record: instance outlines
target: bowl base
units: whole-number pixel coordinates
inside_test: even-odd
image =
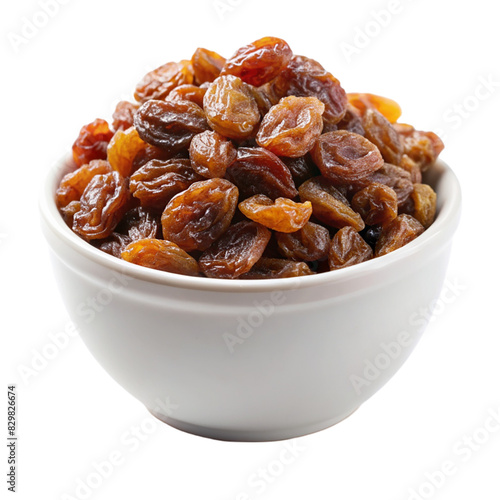
[[[355,412],[359,407],[355,409],[331,419],[317,423],[302,426],[293,428],[273,430],[248,430],[226,429],[207,427],[178,420],[161,414],[150,409],[148,410],[154,417],[170,426],[187,433],[203,437],[222,441],[245,442],[261,442],[285,440],[299,437],[314,433],[328,428],[339,423],[347,418]]]

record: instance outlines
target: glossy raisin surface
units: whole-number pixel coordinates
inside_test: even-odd
[[[107,121],[100,119],[96,119],[95,121],[82,127],[79,134],[72,147],[73,158],[77,166],[81,166],[88,163],[93,160],[98,159],[107,159],[107,148],[109,142],[113,136],[113,133],[110,129]]]
[[[225,179],[214,178],[209,180],[196,182],[170,200],[163,213],[161,220],[164,239],[174,242],[186,251],[200,250],[204,251],[226,231],[230,224],[236,208],[238,199],[238,188]]]
[[[331,243],[328,259],[330,270],[340,269],[369,260],[373,255],[372,249],[352,227],[346,226],[338,231],[334,236]]]
[[[234,279],[249,271],[252,267],[261,257],[271,236],[271,232],[263,226],[254,222],[242,221],[231,226],[226,233],[203,253],[199,260],[200,267],[202,271],[206,276],[214,278]]]

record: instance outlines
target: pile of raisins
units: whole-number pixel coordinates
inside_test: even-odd
[[[72,148],[76,169],[63,178],[56,194],[56,203],[64,219],[76,234],[102,251],[135,264],[183,275],[233,279],[279,278],[314,274],[344,268],[394,251],[417,237],[435,220],[436,194],[429,185],[422,183],[422,173],[435,162],[444,145],[434,133],[415,130],[411,125],[396,123],[402,111],[392,99],[364,93],[346,93],[336,78],[313,59],[293,54],[288,44],[279,38],[265,37],[237,50],[229,60],[212,51],[198,47],[191,59],[168,63],[146,74],[136,87],[134,96],[137,102],[118,102],[111,126],[101,118],[83,127]]]

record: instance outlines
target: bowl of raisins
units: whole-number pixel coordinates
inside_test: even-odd
[[[216,439],[250,441],[285,439],[325,429],[347,417],[386,383],[408,358],[429,321],[418,312],[436,302],[445,276],[452,238],[459,221],[461,201],[459,184],[452,170],[438,158],[444,144],[436,135],[399,122],[401,108],[391,99],[367,93],[346,93],[338,80],[316,60],[294,54],[285,40],[267,36],[237,50],[229,59],[199,47],[189,60],[167,63],[145,75],[135,89],[134,100],[118,102],[111,123],[99,118],[81,128],[70,153],[49,172],[40,201],[42,228],[50,248],[54,271],[65,305],[89,350],[115,380],[162,421],[184,431]]]

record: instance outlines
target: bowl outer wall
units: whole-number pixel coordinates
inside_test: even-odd
[[[157,415],[193,426],[212,430],[215,437],[257,440],[291,437],[342,419],[383,386],[401,366],[416,345],[428,321],[419,311],[430,309],[438,297],[446,271],[452,236],[458,222],[460,207],[460,191],[455,176],[445,164],[439,161],[429,180],[438,191],[439,213],[435,223],[418,239],[394,253],[347,269],[321,275],[262,282],[234,282],[179,276],[141,268],[104,254],[81,240],[63,223],[53,201],[53,192],[65,166],[64,159],[50,175],[41,198],[42,228],[51,248],[54,271],[68,312],[93,355],[115,380]]]

